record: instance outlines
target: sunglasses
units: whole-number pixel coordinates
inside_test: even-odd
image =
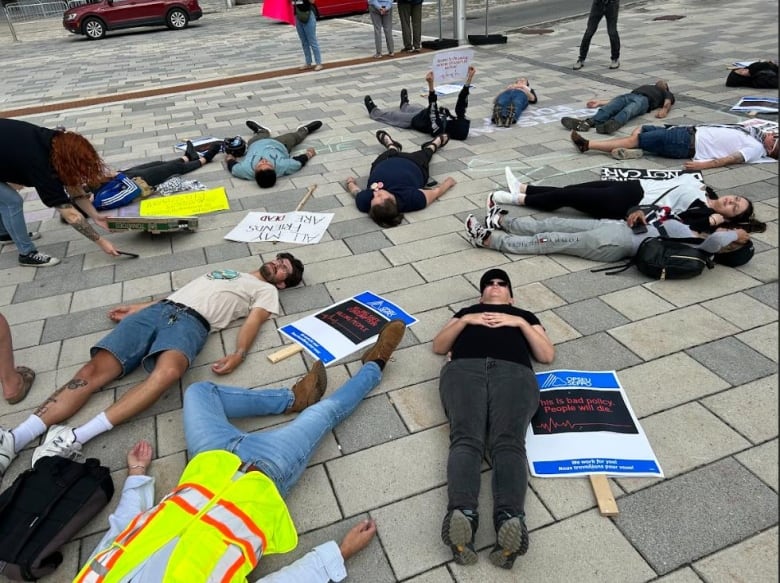
[[[500,287],[507,287],[508,283],[504,281],[500,280],[493,280],[487,283],[488,286],[494,286],[496,285]]]

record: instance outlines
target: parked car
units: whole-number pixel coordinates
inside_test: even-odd
[[[102,39],[108,30],[112,30],[135,27],[165,25],[171,29],[183,29],[193,20],[201,19],[202,11],[197,0],[99,0],[70,8],[63,13],[63,26],[72,33],[84,35],[91,40]]]
[[[368,4],[367,0],[316,0],[314,7],[318,21],[321,17],[328,17],[343,16],[353,14],[360,14],[368,12]]]

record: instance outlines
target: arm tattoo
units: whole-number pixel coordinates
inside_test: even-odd
[[[74,229],[92,241],[97,241],[101,237],[87,221],[84,217],[80,217],[78,221],[70,225],[74,228]]]

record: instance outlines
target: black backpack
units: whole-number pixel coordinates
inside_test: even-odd
[[[42,457],[33,468],[19,475],[10,487],[0,494],[0,574],[14,580],[33,581],[52,572],[59,566],[63,559],[59,549],[66,543],[93,517],[108,504],[114,493],[114,485],[108,468],[101,466],[99,460],[90,457],[83,464],[60,457]]]
[[[701,274],[705,267],[711,269],[715,266],[711,255],[689,244],[700,244],[703,240],[694,238],[671,238],[666,236],[666,231],[661,225],[656,226],[663,236],[657,237],[649,237],[642,241],[634,257],[622,266],[618,267],[608,267],[593,269],[592,272],[606,271],[606,275],[613,275],[623,272],[633,265],[642,273],[655,279],[688,279]]]

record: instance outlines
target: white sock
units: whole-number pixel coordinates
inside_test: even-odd
[[[103,433],[112,430],[113,426],[107,418],[105,412],[102,412],[83,425],[75,429],[74,433],[77,441],[83,445],[95,437]]]
[[[47,431],[47,427],[40,417],[35,415],[31,415],[23,422],[10,432],[14,435],[15,454],[20,451],[31,442],[38,437],[42,435]]]

